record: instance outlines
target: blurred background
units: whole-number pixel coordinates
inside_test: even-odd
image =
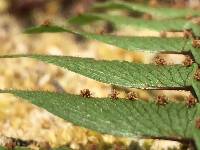
[[[65,33],[53,34],[26,35],[22,33],[25,28],[36,25],[40,25],[46,20],[58,24],[65,24],[66,19],[72,16],[81,14],[89,10],[94,3],[106,1],[107,0],[0,0],[0,55],[9,54],[37,54],[60,55],[88,57],[99,59],[109,59],[125,60],[133,62],[151,63],[156,54],[149,54],[128,52],[116,47],[99,42],[85,39]],[[28,146],[38,150],[38,145],[42,147],[56,147],[64,145],[69,146],[74,149],[111,149],[115,150],[138,149],[145,150],[149,149],[153,150],[170,149],[184,149],[184,146],[177,142],[160,140],[128,138],[116,137],[109,135],[104,135],[82,128],[78,127],[55,116],[42,109],[32,105],[23,100],[18,99],[8,94],[0,94],[0,145],[5,145],[11,138],[21,139],[25,141],[33,140],[37,142]],[[13,88],[18,89],[24,89],[58,91],[63,91],[75,94],[79,94],[81,89],[89,88],[95,97],[107,97],[113,87],[98,82],[65,70],[55,66],[25,58],[17,59],[1,59],[0,72],[0,88],[3,89]],[[91,28],[86,28],[92,31],[99,32],[103,29],[118,35],[160,36],[160,34],[154,31],[144,30],[137,31],[131,28],[122,28],[118,29],[111,25],[106,23],[99,24],[93,23]],[[195,9],[199,9],[200,4],[200,0],[129,0],[129,2],[145,3],[154,7],[159,5],[179,8],[188,7]],[[189,95],[189,93],[184,91],[179,91],[145,92],[141,90],[129,89],[137,92],[142,99],[146,100],[150,97],[152,97],[159,93],[166,93],[174,99],[183,95]],[[184,56],[170,55],[162,55],[168,63],[182,63]],[[124,97],[125,94],[123,89],[117,88],[120,92],[120,97]],[[177,33],[169,36],[182,36],[182,33]]]

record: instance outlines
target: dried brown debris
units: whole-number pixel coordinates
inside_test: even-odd
[[[7,149],[11,150],[16,149],[14,148],[18,146],[19,147],[27,147],[31,145],[33,145],[37,146],[38,144],[38,142],[31,140],[23,140],[16,138],[9,137],[5,137],[5,145],[4,145]]]
[[[5,144],[5,147],[9,150],[11,150],[15,149],[16,145],[16,141],[14,139],[10,138]]]

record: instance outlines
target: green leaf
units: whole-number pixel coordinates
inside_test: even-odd
[[[28,29],[28,30],[25,31],[25,33],[46,33],[44,32],[49,33],[47,32],[51,33],[66,32],[71,32],[68,30],[63,28],[63,27],[55,25],[53,25],[49,26],[51,25],[44,26],[46,25],[42,25],[38,27],[33,27]]]
[[[192,53],[196,62],[200,65],[200,57],[199,48],[193,48],[192,43],[192,39],[176,38],[170,38],[150,37],[145,37],[125,36],[104,35],[101,35],[93,33],[92,33],[77,31],[72,30],[68,28],[65,28],[57,26],[40,26],[36,27],[33,27],[26,30],[25,32],[30,34],[37,33],[45,33],[66,32],[71,33],[73,34],[82,36],[86,38],[99,41],[119,47],[130,51],[141,51],[152,52],[177,53]]]
[[[200,26],[191,22],[187,21],[184,19],[179,19],[161,20],[163,21],[157,20],[148,20],[130,17],[123,16],[119,16],[106,14],[90,13],[85,13],[87,14],[84,14],[68,19],[68,22],[72,24],[82,25],[90,23],[94,21],[100,20],[104,20],[114,24],[116,25],[129,26],[140,28],[145,28],[157,31],[171,31],[169,30],[181,31],[185,29],[193,29],[193,32],[197,34],[198,35],[200,35]]]
[[[197,150],[200,150],[200,131],[198,130],[197,129],[194,133],[194,139],[196,146]]]
[[[192,87],[193,87],[197,97],[198,97],[199,101],[200,99],[200,82],[194,79],[193,79],[192,83]],[[194,78],[194,77],[193,76],[193,78]]]
[[[91,33],[86,32],[76,31],[70,29],[57,26],[39,26],[37,27],[33,27],[26,30],[25,32],[30,34],[31,33],[45,33],[66,32],[82,36],[86,38],[96,40],[120,47],[126,49],[130,51],[142,51],[157,52],[178,53],[192,53],[197,63],[200,64],[200,58],[199,49],[197,48],[193,48],[192,44],[192,40],[187,40],[183,38],[169,38],[149,37],[140,37],[122,36],[106,35],[102,35]]]
[[[30,148],[24,147],[15,147],[14,150],[32,150]],[[8,150],[8,149],[2,146],[0,146],[0,150]]]
[[[31,150],[31,148],[23,147],[15,147],[14,150]],[[54,148],[51,150],[73,150],[67,147],[61,147],[59,148]],[[0,146],[0,150],[7,150],[7,148]]]
[[[120,1],[122,2],[114,2],[96,3],[94,6],[94,8],[108,9],[108,10],[113,9],[124,9],[133,12],[137,12],[146,13],[151,15],[157,18],[163,19],[170,18],[181,18],[189,16],[198,16],[200,15],[200,11],[188,8],[183,8],[179,9],[164,7],[149,7],[151,6],[135,3],[130,3],[124,2]]]
[[[194,58],[196,63],[200,64],[200,49],[198,48],[191,48],[191,52]]]
[[[71,148],[64,146],[62,147],[55,148],[52,150],[73,150]]]
[[[87,38],[92,39],[106,43],[112,45],[131,51],[139,51],[158,52],[169,52],[179,53],[187,51],[191,50],[190,49],[191,45],[186,43],[186,41],[182,38],[168,38],[150,37],[135,37],[121,36],[105,35],[101,35],[89,33],[82,33],[81,35]],[[183,46],[186,44],[186,46],[186,47]]]
[[[33,34],[34,33],[41,33],[54,32],[58,31],[59,33],[62,29],[63,32],[67,32],[82,36],[86,38],[103,42],[131,51],[140,51],[159,52],[165,52],[180,53],[187,52],[191,49],[193,48],[191,42],[192,44],[191,40],[187,40],[183,38],[169,38],[149,37],[137,37],[123,36],[105,35],[101,35],[93,33],[84,32],[71,30],[67,28],[64,28],[56,26],[39,26],[37,27],[33,27],[26,30],[27,31],[24,32]]]
[[[178,138],[178,139],[185,138],[193,138],[193,131],[195,130],[194,123],[194,119],[199,112],[199,104],[191,108],[187,108],[184,103],[170,103],[165,106],[160,106],[156,105],[153,101],[146,102],[141,100],[135,101],[121,100],[123,99],[115,100],[111,100],[107,98],[85,98],[65,93],[57,93],[37,91],[29,91],[7,90],[1,90],[0,93],[9,93],[13,94],[18,97],[25,99],[38,106],[41,107],[54,114],[77,125],[81,126],[98,131],[102,133],[111,134],[119,136],[126,136],[131,137],[135,136],[144,137],[157,137]]]
[[[140,64],[132,63],[125,61],[116,61],[96,60],[89,58],[84,58],[64,56],[55,56],[33,55],[12,55],[8,56],[1,56],[0,58],[8,58],[27,57],[36,59],[47,63],[51,63],[69,70],[80,74],[98,81],[110,84],[126,87],[132,87],[146,89],[165,87],[175,88],[180,87],[191,86],[193,80],[193,76],[196,69],[197,69],[197,65],[195,64],[190,67],[187,67],[180,65],[161,66],[149,64]]]
[[[24,147],[17,147],[13,150],[32,150],[30,148]]]

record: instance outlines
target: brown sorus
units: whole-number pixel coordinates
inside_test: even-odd
[[[183,29],[184,37],[188,39],[189,38],[190,38],[194,37],[194,33],[193,33],[192,29],[185,29],[184,31]]]
[[[160,37],[165,38],[167,37],[167,32],[163,31],[160,32]]]
[[[112,89],[111,92],[111,94],[109,94],[110,98],[113,99],[118,99],[118,95],[119,93],[114,89]]]
[[[91,93],[89,89],[84,89],[80,91],[80,95],[83,97],[88,98],[90,98],[92,94]]]
[[[43,21],[42,26],[47,26],[51,25],[51,21],[48,19],[47,19]]]
[[[187,99],[186,102],[186,106],[190,108],[191,107],[195,106],[197,102],[197,100],[194,96],[190,94]]]
[[[200,117],[198,117],[195,122],[195,127],[198,129],[200,129]]]
[[[196,48],[200,48],[200,39],[193,39],[192,44],[193,47]]]
[[[200,80],[200,69],[196,69],[198,70],[196,71],[194,77],[196,80]]]
[[[157,106],[158,105],[162,105],[163,106],[167,104],[168,102],[167,101],[167,97],[164,95],[158,95],[156,101]]]
[[[187,67],[192,65],[193,61],[190,56],[186,56],[184,61],[183,62],[184,66],[188,66]]]
[[[144,14],[143,17],[143,19],[148,20],[152,20],[153,19],[152,15],[148,14]]]
[[[80,3],[78,4],[74,7],[74,10],[77,15],[82,15],[85,11],[86,10],[85,6]]]
[[[97,31],[98,34],[102,34],[111,33],[115,30],[115,26],[114,28],[113,24],[109,23],[107,23],[104,28],[100,29],[102,30]]]
[[[154,59],[155,64],[160,65],[167,65],[166,61],[161,57],[160,56],[156,56]]]
[[[98,34],[102,34],[101,35],[106,33],[105,29],[101,29],[103,30],[98,31]]]
[[[194,16],[190,15],[187,15],[185,18],[188,20],[192,19]]]
[[[127,96],[128,100],[136,100],[138,97],[136,93],[132,91],[128,93]]]

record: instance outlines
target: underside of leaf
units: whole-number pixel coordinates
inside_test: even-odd
[[[113,2],[98,3],[94,5],[94,8],[109,9],[120,9],[127,10],[133,12],[139,12],[149,14],[157,18],[163,19],[176,18],[183,18],[189,16],[198,16],[200,15],[200,11],[199,10],[195,10],[188,8],[177,9],[173,8],[161,7],[151,7],[147,5],[137,4],[139,3],[132,3],[122,2],[117,2],[111,1]]]
[[[190,51],[193,47],[192,46],[192,41],[187,39],[181,38],[169,38],[149,37],[144,37],[124,36],[104,35],[97,34],[93,33],[84,32],[72,30],[71,29],[57,26],[39,26],[37,27],[30,28],[25,31],[25,32],[30,34],[37,33],[53,33],[57,31],[60,32],[66,32],[82,36],[86,38],[103,42],[131,51],[139,51],[158,52],[178,53],[182,53]]]
[[[168,87],[175,88],[182,87],[184,90],[184,87],[192,85],[193,77],[197,67],[196,63],[190,67],[186,67],[181,65],[162,66],[150,64],[142,64],[132,63],[125,61],[116,61],[96,60],[89,58],[85,58],[65,56],[55,56],[33,55],[11,55],[9,56],[1,56],[0,58],[8,58],[27,57],[42,61],[48,63],[54,64],[61,67],[80,74],[98,81],[119,86],[126,87],[131,87],[145,89],[154,89],[164,87]]]
[[[148,20],[130,17],[123,16],[119,16],[106,14],[91,13],[87,13],[74,17],[73,17],[67,20],[69,23],[74,24],[81,25],[88,24],[92,22],[100,20],[104,20],[114,24],[118,26],[119,25],[126,26],[130,26],[138,28],[146,28],[151,30],[160,31],[182,31],[185,29],[192,29],[193,31],[196,35],[200,35],[200,26],[188,21],[184,19],[168,19],[160,21],[161,20]]]
[[[87,128],[92,129],[99,131],[103,133],[107,133],[120,136],[127,136],[131,137],[135,136],[146,137],[155,137],[182,138],[193,138],[194,120],[195,116],[199,113],[198,105],[194,107],[189,109],[182,103],[170,103],[165,106],[160,106],[156,105],[154,101],[145,102],[141,100],[135,101],[121,100],[123,99],[115,100],[111,100],[107,98],[82,98],[84,97],[63,93],[56,93],[37,91],[27,91],[5,90],[1,90],[0,93],[9,93],[13,94],[18,97],[25,99],[36,105],[45,109],[52,113],[77,125],[83,126]]]

